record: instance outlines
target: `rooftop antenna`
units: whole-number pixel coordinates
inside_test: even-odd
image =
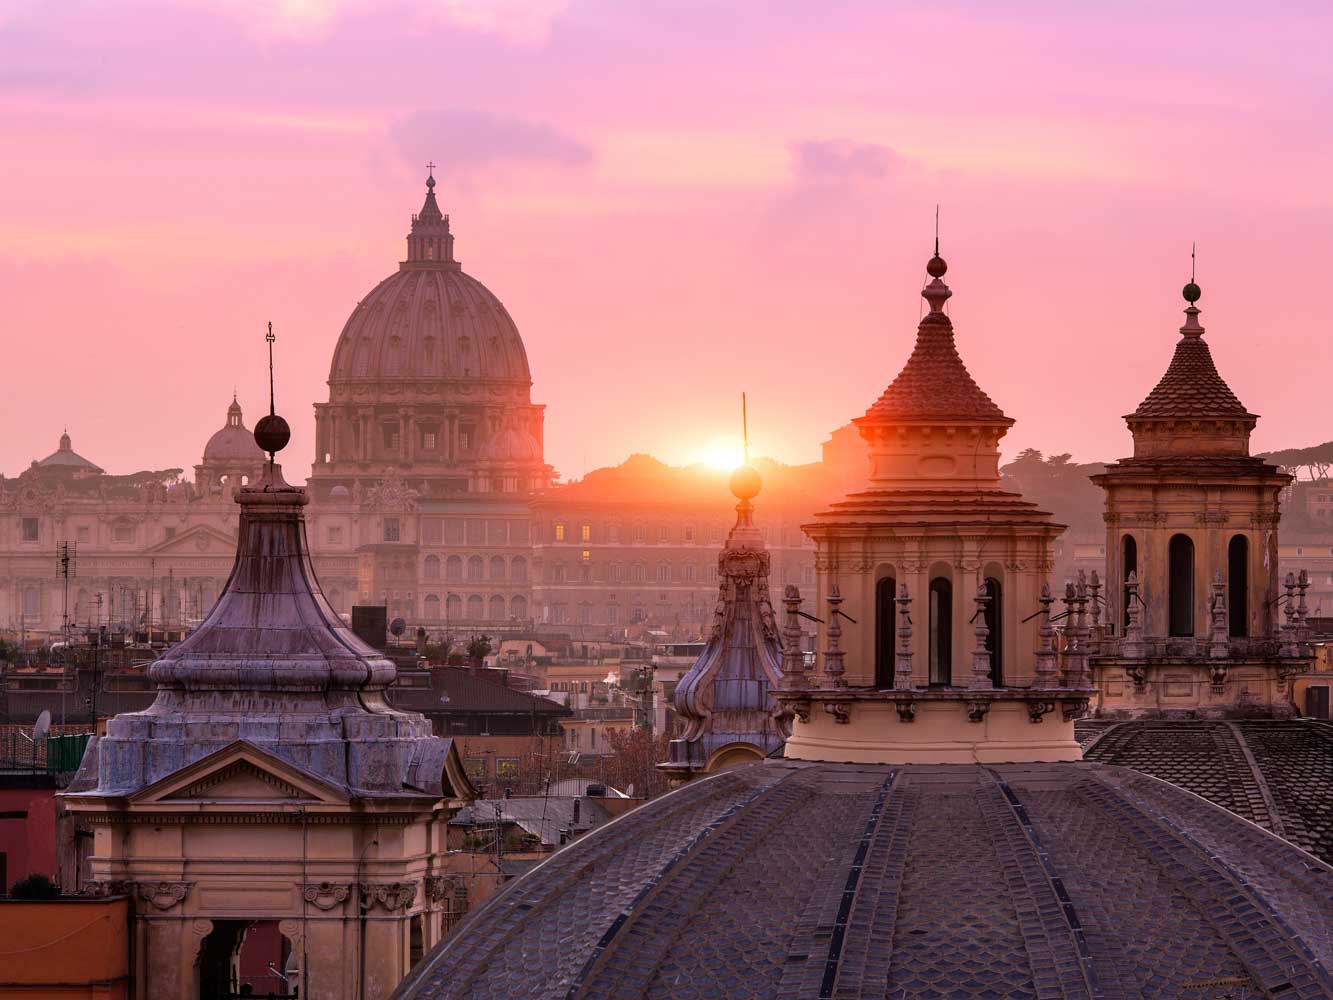
[[[743,457],[745,465],[749,466],[748,435],[748,417],[746,393],[742,392],[742,412],[743,434]]]

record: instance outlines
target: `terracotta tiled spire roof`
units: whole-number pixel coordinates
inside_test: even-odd
[[[914,349],[905,366],[892,383],[869,409],[862,420],[910,421],[922,420],[975,420],[1013,423],[973,380],[957,351],[951,322],[942,307],[952,293],[941,279],[948,266],[937,254],[926,266],[931,279],[921,294],[930,305],[930,311],[920,322]]]
[[[1194,305],[1201,293],[1192,280],[1184,289],[1188,306],[1185,311],[1186,322],[1180,329],[1181,336],[1167,371],[1156,386],[1132,414],[1130,418],[1241,418],[1252,417],[1217,371],[1208,346],[1203,337],[1204,329],[1198,322],[1199,309]]]

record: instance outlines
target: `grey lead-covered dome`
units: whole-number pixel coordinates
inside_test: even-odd
[[[653,801],[572,844],[483,906],[409,975],[396,995],[405,998],[520,997],[829,997],[956,998],[1333,997],[1333,870],[1308,854],[1188,792],[1138,772],[1091,763],[910,766],[836,764],[771,760],[718,774]]]

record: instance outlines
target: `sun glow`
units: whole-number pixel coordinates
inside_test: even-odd
[[[744,446],[740,437],[716,437],[700,450],[697,460],[717,470],[729,472],[745,464]]]

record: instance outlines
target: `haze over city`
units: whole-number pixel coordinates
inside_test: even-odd
[[[717,455],[719,437],[735,438],[741,389],[750,393],[754,451],[793,463],[816,459],[821,439],[874,399],[911,350],[936,202],[955,295],[950,305],[969,370],[1019,424],[1004,442],[1007,457],[1030,445],[1088,462],[1126,455],[1130,442],[1121,422],[1171,356],[1192,240],[1198,242],[1203,321],[1218,363],[1259,423],[1255,450],[1322,441],[1302,404],[1325,391],[1333,306],[1319,292],[1330,248],[1330,45],[1333,15],[1320,6],[1189,5],[903,4],[516,2],[198,2],[8,3],[0,10],[0,122],[6,136],[0,259],[7,372],[0,468],[12,475],[52,449],[62,428],[109,472],[191,465],[236,390],[251,417],[266,404],[262,331],[271,319],[278,334],[278,394],[295,436],[285,464],[299,481],[313,456],[311,404],[327,397],[328,357],[357,298],[395,268],[432,159],[464,267],[497,292],[523,332],[539,401],[547,405],[546,458],[567,478],[642,451],[679,464]]]

